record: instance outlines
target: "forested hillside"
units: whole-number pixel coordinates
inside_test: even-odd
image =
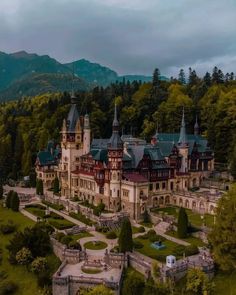
[[[235,171],[236,161],[236,107],[236,82],[232,74],[224,76],[221,71],[215,68],[211,76],[208,72],[201,80],[192,69],[186,83],[184,74],[181,70],[179,78],[168,81],[160,81],[158,69],[154,73],[153,82],[141,84],[140,82],[117,82],[105,88],[97,87],[89,92],[77,92],[79,113],[83,116],[87,111],[90,116],[93,137],[110,137],[114,104],[115,100],[118,106],[121,131],[142,137],[149,140],[156,130],[157,123],[160,132],[179,132],[182,109],[184,106],[186,114],[187,131],[192,133],[196,115],[203,135],[209,140],[210,146],[214,149],[216,160],[223,163],[232,163],[232,170]],[[9,177],[16,178],[23,175],[28,175],[34,164],[37,151],[44,148],[49,139],[54,139],[59,143],[59,132],[62,125],[62,121],[67,115],[70,105],[70,97],[68,93],[60,93],[56,94],[45,94],[31,98],[24,98],[18,101],[0,104],[0,177]]]

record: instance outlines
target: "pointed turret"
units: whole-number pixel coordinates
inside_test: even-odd
[[[180,147],[181,145],[182,147],[187,146],[187,138],[186,131],[185,120],[184,107],[183,109],[182,120],[181,124],[180,135],[178,143]]]
[[[199,127],[197,115],[196,116],[196,120],[194,126],[194,135],[199,135]]]
[[[119,123],[117,117],[117,107],[115,103],[114,116],[112,127],[112,135],[108,143],[108,148],[113,149],[122,149],[123,147],[123,143],[119,134]]]

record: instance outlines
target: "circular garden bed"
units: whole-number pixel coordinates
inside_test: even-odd
[[[95,250],[100,250],[104,249],[108,246],[107,243],[100,241],[88,241],[90,242],[86,242],[84,245],[85,250],[86,249]]]

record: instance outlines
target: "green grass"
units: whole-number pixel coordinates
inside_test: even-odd
[[[192,236],[189,236],[189,237],[182,239],[184,238],[180,239],[189,243],[198,247],[202,247],[207,245],[200,239]],[[173,237],[178,238],[177,233],[176,231],[169,231],[167,232],[166,233],[166,234]]]
[[[82,232],[82,233],[71,235],[68,236],[72,237],[73,241],[76,241],[83,238],[88,237],[93,237],[93,235],[88,232]]]
[[[59,230],[67,229],[75,225],[71,222],[65,219],[59,215],[53,212],[52,213],[52,217],[47,217],[46,219],[48,223],[54,227]],[[43,218],[44,218],[45,214],[45,209],[44,208],[26,207],[25,210],[38,217]]]
[[[95,224],[95,222],[94,222],[81,213],[80,212],[78,213],[77,213],[72,212],[68,214],[73,218],[74,218],[87,225],[91,226]]]
[[[14,233],[7,235],[2,235],[0,232],[0,246],[3,251],[3,257],[2,264],[0,264],[0,271],[5,271],[8,275],[7,280],[14,281],[19,287],[18,292],[17,290],[17,295],[32,295],[32,294],[36,295],[40,294],[35,275],[27,271],[25,267],[16,265],[11,265],[8,261],[8,252],[5,248],[9,241],[12,237]],[[0,224],[12,219],[17,226],[17,230],[23,230],[25,227],[34,225],[34,222],[24,216],[20,213],[14,212],[8,209],[3,208],[0,203]]]
[[[214,285],[215,283],[215,288],[214,295],[236,295],[236,271],[234,271],[234,272],[230,274],[224,273],[217,273],[215,277],[213,279]]]
[[[193,211],[189,209],[185,209],[189,219],[189,221],[193,226],[200,227],[203,225],[203,221],[201,217],[202,215]],[[159,208],[153,209],[152,212],[160,214],[161,213],[171,215],[175,217],[176,219],[178,218],[178,214],[179,208],[177,207],[171,206],[173,207]],[[206,226],[211,227],[213,226],[214,222],[214,216],[209,214],[204,214],[204,218]]]
[[[102,270],[101,269],[91,268],[82,268],[82,271],[87,274],[97,274],[102,272]]]
[[[85,242],[84,246],[86,249],[95,250],[101,250],[106,248],[107,246],[108,245],[104,242],[100,241],[98,241],[95,243],[92,241],[90,241],[86,243]]]
[[[150,222],[148,222],[144,223],[146,222],[141,222],[140,224],[145,227],[152,228],[153,224]]]
[[[154,259],[161,261],[165,261],[166,256],[173,254],[175,247],[179,245],[169,240],[165,240],[163,243],[166,247],[166,248],[158,250],[154,248],[151,247],[151,241],[150,243],[149,239],[144,239],[136,238],[133,240],[141,242],[144,245],[143,248],[135,250],[142,254]],[[181,257],[176,257],[179,258]]]

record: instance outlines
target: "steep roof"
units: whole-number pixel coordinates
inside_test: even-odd
[[[77,121],[79,118],[79,114],[77,109],[76,104],[73,103],[71,106],[67,119],[67,130],[70,132],[74,132],[75,130],[76,125]]]

